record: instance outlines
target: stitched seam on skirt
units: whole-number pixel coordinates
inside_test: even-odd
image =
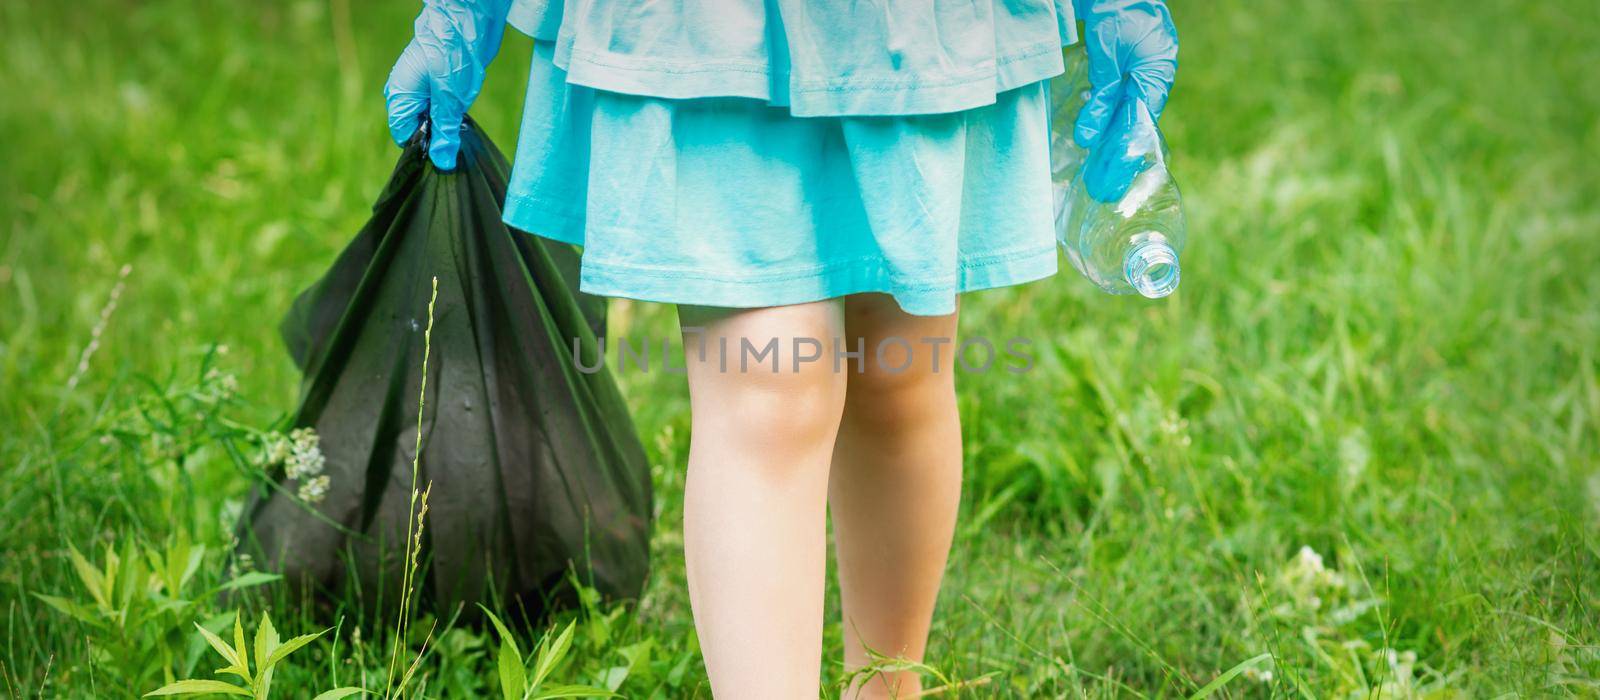
[[[541,210],[539,216],[561,219],[563,223],[569,222],[583,224],[586,220],[586,214],[582,212],[568,212],[565,207],[571,200],[554,198],[537,193],[525,195],[509,195],[501,210],[509,210],[511,202],[515,201],[518,206],[527,206]]]
[[[876,91],[922,87],[945,87],[960,86],[996,77],[1000,67],[1039,56],[1061,48],[1052,42],[995,60],[992,70],[976,69],[939,80],[905,79],[889,79],[865,80],[849,78],[803,81],[797,81],[791,91],[800,93],[846,91],[859,89]]]
[[[742,284],[788,281],[847,268],[869,265],[887,273],[882,256],[867,256],[779,273],[766,273],[746,275],[715,274],[689,269],[678,269],[623,263],[593,262],[585,261],[584,265],[598,271],[617,272],[657,278],[684,278],[707,281]],[[958,272],[940,276],[951,281],[924,282],[907,280],[902,276],[889,273],[886,277],[898,287],[911,291],[931,291],[952,289],[958,286],[962,272],[1054,252],[1054,242],[1050,246],[999,252],[958,260]]]
[[[1045,43],[1038,44],[1036,49],[1031,49],[1011,55],[997,61],[997,66],[1003,66],[1020,61],[1036,57],[1040,55],[1060,50],[1062,46],[1058,44],[1058,40],[1053,40]]]
[[[691,74],[716,72],[724,70],[734,70],[765,75],[768,71],[768,65],[764,63],[732,59],[710,62],[697,61],[691,65],[686,66],[684,62],[665,59],[635,58],[613,58],[614,54],[591,51],[574,47],[570,51],[570,56],[597,65],[625,70],[647,72],[657,72],[675,74]]]
[[[992,71],[979,68],[938,80],[888,78],[872,80],[854,78],[796,81],[791,90],[795,92],[832,92],[856,90],[888,90],[909,88],[958,86],[994,77],[998,68],[1020,61],[1030,59],[1060,48],[1052,42],[995,60]],[[726,60],[707,64],[699,61],[690,67],[681,62],[664,59],[629,58],[625,59],[612,58],[612,54],[596,52],[575,47],[570,50],[570,56],[595,65],[635,72],[650,72],[683,75],[711,73],[727,70],[764,75],[771,74],[768,64],[748,61]]]

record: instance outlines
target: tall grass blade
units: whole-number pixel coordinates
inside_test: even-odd
[[[1240,663],[1221,674],[1189,696],[1189,700],[1201,700],[1215,693],[1248,669],[1261,662],[1272,658],[1272,653],[1264,653]]]
[[[253,695],[251,691],[235,685],[221,681],[211,680],[180,680],[145,694],[143,697],[186,695],[220,694],[249,697]]]

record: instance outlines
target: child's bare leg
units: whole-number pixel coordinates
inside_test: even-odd
[[[689,593],[702,650],[715,697],[814,700],[818,696],[826,552],[825,508],[829,466],[844,400],[845,375],[834,372],[828,343],[842,332],[842,301],[834,301],[752,310],[680,308],[681,325],[705,328],[702,333],[685,332],[684,341],[692,411],[692,432],[686,488],[684,533]],[[822,359],[795,367],[795,337],[818,339],[823,345]],[[777,338],[778,366],[753,357]],[[721,339],[726,339],[726,365],[719,349]],[[753,350],[742,353],[744,339]],[[803,355],[816,352],[806,344]]]
[[[846,303],[846,338],[864,337],[867,362],[863,373],[850,372],[845,410],[834,451],[829,491],[842,600],[846,668],[853,671],[869,662],[863,646],[886,655],[921,661],[953,533],[960,498],[962,447],[953,376],[957,316],[923,317],[905,314],[890,297],[875,294],[849,296]],[[921,690],[919,676],[911,671],[877,676],[851,689],[846,698],[913,698]],[[907,347],[897,342],[886,343],[881,365],[874,350],[885,338],[899,338],[910,344],[910,365],[898,373],[892,370],[907,362]],[[934,363],[934,348],[924,338],[944,339]]]

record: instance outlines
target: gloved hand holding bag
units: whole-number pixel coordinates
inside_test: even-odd
[[[425,119],[431,123],[429,158],[441,170],[454,170],[460,145],[461,124],[466,112],[480,92],[488,66],[498,52],[512,0],[425,0],[423,9],[414,22],[414,38],[405,48],[391,71],[385,89],[389,126],[394,141],[404,147]]]

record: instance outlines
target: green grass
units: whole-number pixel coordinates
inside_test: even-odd
[[[1268,3],[1228,0],[1178,5],[1184,66],[1164,123],[1192,218],[1183,291],[1162,303],[1101,296],[1073,274],[964,301],[963,332],[1034,338],[1040,359],[1034,373],[961,376],[968,472],[963,515],[927,662],[973,697],[1188,696],[1255,656],[1271,655],[1212,689],[1221,697],[1600,695],[1600,170],[1600,15],[1588,1]],[[408,32],[412,3],[0,2],[0,558],[0,691],[13,696],[130,697],[166,682],[161,664],[211,678],[197,622],[226,631],[233,619],[206,591],[242,574],[224,569],[230,529],[248,486],[227,448],[292,409],[298,377],[274,334],[277,318],[359,227],[397,152],[388,142],[379,87]],[[707,697],[682,578],[679,500],[688,433],[686,393],[677,374],[621,375],[653,463],[659,501],[654,573],[642,602],[619,609],[593,604],[534,630],[511,614],[523,650],[577,622],[552,682],[617,686],[626,697]],[[235,597],[249,631],[269,614],[285,639],[335,627],[275,669],[280,698],[348,684],[383,690],[393,622],[295,608],[271,581]],[[195,601],[173,609],[132,594],[128,624],[97,612],[70,552],[97,568],[146,548],[184,561],[203,545],[194,573],[160,590]],[[498,695],[497,636],[439,622],[410,691],[429,698]],[[474,114],[506,150],[512,146],[530,47],[511,35]],[[664,306],[614,304],[614,334],[662,334],[674,318]],[[124,265],[130,271],[81,376],[72,380]],[[93,625],[50,607],[40,595],[76,602]],[[414,655],[433,621],[420,619],[406,642]],[[838,658],[840,628],[828,627],[827,658]]]

